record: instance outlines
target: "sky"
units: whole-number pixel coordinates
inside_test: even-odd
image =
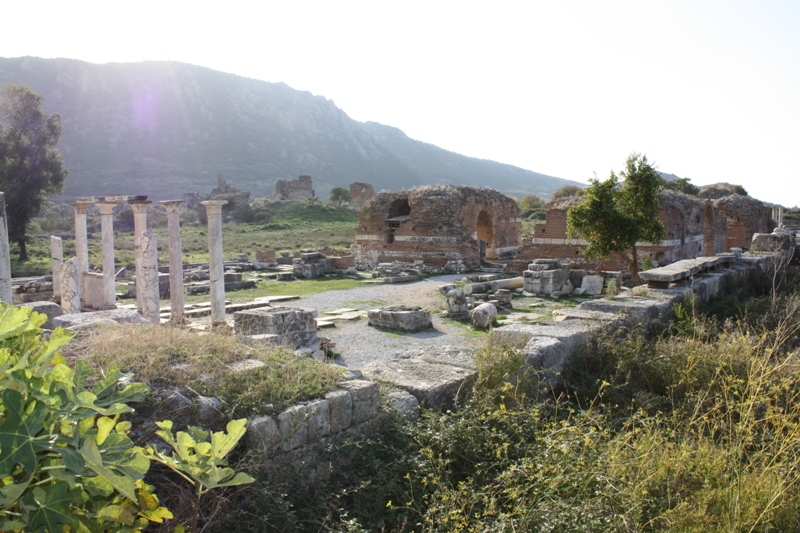
[[[546,174],[583,182],[621,169],[629,153],[645,153],[659,170],[690,179],[696,186],[724,182],[742,184],[753,197],[790,207],[800,204],[800,3],[796,0],[666,0],[452,1],[237,1],[219,2],[167,0],[4,2],[0,56],[67,57],[96,63],[174,60],[267,81],[278,82],[331,99],[354,120],[379,122],[402,129],[408,136],[465,155],[499,161]]]

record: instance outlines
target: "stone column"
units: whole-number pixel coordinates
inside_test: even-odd
[[[142,255],[141,270],[137,271],[137,296],[141,291],[142,314],[148,321],[158,324],[160,321],[160,301],[158,259],[157,240],[155,234],[151,231],[146,231],[142,234],[141,243]]]
[[[179,208],[186,201],[182,199],[180,200],[174,200],[160,201],[167,211],[168,221],[169,245],[169,264],[170,286],[171,314],[171,322],[175,325],[180,325],[184,323],[184,297],[182,251],[182,246],[179,215]]]
[[[59,301],[61,297],[61,291],[60,278],[61,266],[63,262],[63,250],[61,237],[50,235],[51,259],[53,282],[53,294],[54,300]]]
[[[117,197],[107,197],[99,199],[97,205],[100,210],[101,214],[102,250],[103,262],[103,289],[104,299],[103,304],[105,309],[112,309],[116,307],[116,294],[114,248],[113,219],[113,210],[120,201]]]
[[[12,287],[11,278],[10,251],[5,204],[4,193],[0,191],[0,300],[12,305]]]
[[[81,313],[79,287],[79,280],[83,274],[79,270],[77,258],[74,258],[62,263],[60,271],[61,301],[61,305],[65,314]]]
[[[225,298],[222,229],[222,206],[228,202],[224,200],[210,200],[201,202],[206,208],[208,223],[209,261],[211,308],[211,316],[212,326],[225,323]]]
[[[73,205],[75,224],[75,238],[76,254],[78,273],[78,291],[79,297],[83,298],[82,285],[84,272],[88,272],[89,267],[88,252],[88,243],[86,213],[87,208],[95,203],[95,199],[91,197],[78,197]]]
[[[147,206],[152,203],[144,198],[129,200],[133,213],[134,219],[134,230],[135,262],[136,274],[135,283],[136,291],[137,309],[140,314],[144,314],[141,294],[143,288],[140,274],[142,271],[142,235],[147,229],[146,217],[147,213]]]

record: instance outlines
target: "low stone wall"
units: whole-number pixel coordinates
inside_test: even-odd
[[[247,440],[250,448],[271,454],[290,452],[323,439],[343,434],[351,434],[360,432],[361,428],[375,421],[380,415],[380,391],[378,383],[364,380],[351,380],[340,382],[339,389],[327,393],[323,399],[319,399],[290,407],[276,416],[259,415],[248,419],[247,428]]]

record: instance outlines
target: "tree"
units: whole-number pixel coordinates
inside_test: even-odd
[[[534,218],[539,219],[544,219],[546,202],[540,197],[534,194],[527,194],[521,198],[518,202],[523,218],[528,219]]]
[[[588,258],[598,257],[605,258],[613,256],[622,261],[628,268],[636,283],[641,284],[637,259],[636,242],[658,243],[664,239],[665,232],[663,224],[659,218],[659,195],[662,185],[662,179],[644,155],[634,154],[628,157],[625,170],[621,172],[622,183],[613,171],[608,179],[602,182],[596,179],[590,180],[590,186],[585,189],[582,202],[570,209],[567,214],[568,239],[578,235],[588,242],[585,253]]]
[[[692,184],[688,178],[680,178],[672,181],[664,180],[663,184],[663,188],[672,190],[696,197],[700,191],[700,188]]]
[[[337,207],[341,207],[342,202],[348,202],[352,200],[352,198],[348,190],[342,187],[335,187],[331,189],[330,196],[330,201],[337,204]]]
[[[46,114],[42,108],[43,96],[23,86],[9,84],[0,89],[0,191],[5,192],[9,239],[18,243],[20,260],[27,260],[26,229],[31,219],[39,214],[48,196],[60,194],[69,171],[56,147],[61,134],[61,123],[59,114]]]
[[[582,188],[574,185],[567,185],[560,188],[553,192],[549,201],[553,201],[562,198],[570,197],[575,196],[579,196],[583,195],[584,191]]]

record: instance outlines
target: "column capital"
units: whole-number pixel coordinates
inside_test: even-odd
[[[148,205],[152,204],[152,201],[144,199],[134,199],[128,200],[128,204],[131,206],[133,213],[146,213]]]
[[[226,200],[209,200],[200,202],[200,203],[206,207],[207,215],[221,215],[222,206],[226,205],[229,202]]]
[[[103,201],[96,204],[100,211],[102,215],[113,215],[113,210],[120,202],[111,202]]]
[[[163,200],[158,202],[164,206],[167,212],[170,213],[177,212],[181,205],[187,201],[184,199],[180,199],[176,200]]]
[[[90,202],[80,201],[76,201],[75,203],[71,204],[74,210],[74,214],[79,215],[85,215],[88,207],[95,204],[94,200]],[[76,200],[85,200],[85,198],[79,198]]]

